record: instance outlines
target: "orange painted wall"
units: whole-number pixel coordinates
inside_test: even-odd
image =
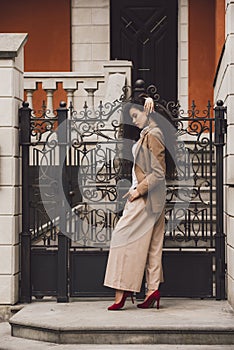
[[[0,32],[24,32],[29,33],[29,37],[25,47],[25,71],[71,71],[71,31],[70,18],[71,14],[70,0],[0,0]]]
[[[25,61],[24,70],[27,71],[71,71],[71,7],[70,0],[0,0],[0,32],[7,32],[28,33],[28,40],[25,46]],[[46,100],[46,95],[39,85],[38,91],[35,91],[33,97],[33,103],[35,111],[41,110],[43,100]],[[58,90],[54,94],[54,109],[58,108],[60,100],[66,100],[66,94],[59,83]]]
[[[216,53],[215,48],[215,0],[190,0],[189,3],[189,106],[194,98],[198,110],[205,110],[209,99],[213,104],[213,83],[215,72]]]
[[[215,44],[216,42],[215,49],[215,65],[217,68],[217,66],[220,56],[225,40],[225,0],[216,0],[215,17]]]

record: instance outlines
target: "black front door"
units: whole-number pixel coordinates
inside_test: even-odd
[[[134,81],[140,78],[146,82],[146,86],[153,84],[157,86],[159,94],[167,101],[172,100],[177,101],[177,25],[178,7],[177,0],[111,0],[111,59],[130,60],[133,62],[133,71],[132,80]]]

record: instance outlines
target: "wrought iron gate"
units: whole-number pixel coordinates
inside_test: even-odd
[[[20,118],[22,157],[22,185],[23,189],[22,210],[21,257],[21,302],[30,302],[32,297],[55,296],[58,301],[67,301],[69,297],[84,296],[111,296],[113,291],[102,286],[104,272],[112,230],[121,214],[124,205],[122,194],[129,185],[131,160],[122,157],[123,141],[121,137],[123,99],[112,103],[100,104],[96,111],[90,110],[87,105],[78,114],[71,105],[67,110],[65,103],[61,103],[54,118],[48,117],[47,111],[43,110],[41,115],[35,116],[25,101],[19,112]],[[165,282],[162,286],[162,294],[169,296],[215,297],[219,299],[225,298],[224,278],[225,273],[222,192],[223,183],[222,168],[223,137],[226,126],[224,118],[225,110],[221,102],[215,107],[215,119],[211,115],[212,109],[209,103],[203,115],[199,117],[195,105],[185,114],[177,104],[161,101],[154,86],[147,90],[160,108],[171,117],[177,129],[177,178],[167,183],[166,227],[163,259],[164,265]]]

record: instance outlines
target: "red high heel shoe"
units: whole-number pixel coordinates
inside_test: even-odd
[[[122,308],[123,307],[128,296],[130,296],[133,304],[134,304],[133,293],[133,292],[126,291],[125,293],[124,291],[121,301],[119,303],[115,303],[107,308],[109,309],[107,310],[118,310]]]
[[[155,291],[151,294],[149,296],[143,303],[137,305],[138,308],[144,308],[144,309],[148,308],[152,308],[157,300],[157,309],[159,309],[160,293],[157,289],[156,291]]]

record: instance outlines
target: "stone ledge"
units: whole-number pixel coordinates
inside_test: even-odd
[[[1,33],[0,36],[0,59],[13,58],[17,57],[20,50],[27,40],[29,34],[25,33]]]

